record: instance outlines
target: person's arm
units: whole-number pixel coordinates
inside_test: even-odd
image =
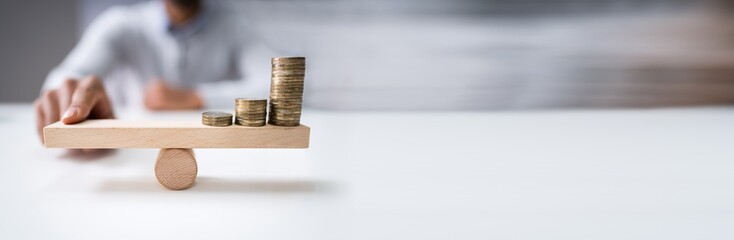
[[[120,61],[120,42],[127,27],[124,25],[125,15],[122,9],[113,8],[106,11],[94,20],[86,30],[81,39],[65,59],[55,68],[49,73],[43,86],[43,90],[48,90],[60,87],[63,82],[68,79],[80,79],[91,75],[100,76],[106,76],[115,64]]]
[[[36,112],[37,128],[40,137],[43,142],[42,128],[61,119],[66,124],[78,123],[88,118],[114,118],[112,107],[101,80],[98,76],[105,76],[113,66],[120,58],[118,40],[124,28],[123,24],[124,16],[121,10],[111,9],[104,13],[91,24],[80,41],[62,63],[49,74],[45,82],[40,95],[34,102],[34,107]]]
[[[270,78],[270,58],[276,56],[275,53],[263,44],[251,44],[240,51],[236,64],[240,79],[226,80],[215,82],[200,83],[197,87],[197,92],[206,107],[228,107],[234,105],[234,99],[240,97],[263,98],[267,99],[269,94]]]
[[[233,64],[236,68],[239,77],[235,79],[221,79],[215,82],[211,82],[199,83],[195,89],[191,89],[179,87],[167,83],[162,79],[155,79],[149,83],[146,87],[144,95],[144,103],[147,108],[153,110],[176,110],[197,109],[205,106],[216,108],[232,106],[235,98],[241,97],[262,98],[267,98],[269,89],[270,77],[270,58],[275,54],[263,45],[252,45],[242,50],[238,51]]]
[[[184,88],[168,84],[162,79],[153,79],[146,87],[144,93],[144,103],[145,107],[151,110],[183,110],[198,109],[203,107],[203,101],[197,92],[193,89]]]

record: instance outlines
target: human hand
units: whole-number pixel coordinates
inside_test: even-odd
[[[200,96],[193,90],[176,87],[168,84],[161,80],[155,80],[147,86],[145,90],[144,103],[147,108],[153,110],[173,110],[196,109],[203,107],[203,102]]]
[[[89,76],[80,81],[73,79],[68,79],[59,87],[55,89],[45,91],[35,100],[34,107],[36,114],[37,131],[42,142],[44,141],[43,136],[43,127],[60,120],[65,124],[72,124],[84,121],[86,119],[99,119],[114,118],[112,106],[106,93],[102,82],[97,76]]]

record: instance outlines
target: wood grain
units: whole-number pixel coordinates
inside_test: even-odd
[[[206,126],[197,121],[178,122],[174,121],[136,121],[114,120],[88,120],[78,124],[68,125],[58,122],[45,127],[44,132],[45,146],[51,148],[206,148],[309,148],[310,127],[303,125],[292,127],[285,127],[269,125],[258,127],[247,127],[236,125],[225,127],[214,127]]]
[[[197,163],[192,149],[161,149],[155,163],[155,175],[160,184],[169,189],[174,190],[181,190],[189,188],[194,184],[198,171]]]

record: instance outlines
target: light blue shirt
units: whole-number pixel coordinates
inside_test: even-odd
[[[206,2],[201,13],[185,26],[174,28],[170,25],[162,1],[151,1],[128,6],[119,6],[108,9],[93,21],[79,42],[61,64],[50,72],[44,85],[44,89],[56,87],[69,78],[80,79],[89,75],[96,75],[103,78],[108,92],[115,104],[142,105],[144,86],[150,81],[159,79],[178,86],[196,89],[208,106],[231,106],[236,97],[267,97],[269,83],[270,59],[274,54],[257,41],[253,31],[232,7],[216,2]]]

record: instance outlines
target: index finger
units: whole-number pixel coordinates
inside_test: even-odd
[[[100,81],[95,77],[89,77],[79,84],[72,94],[71,103],[69,107],[62,118],[62,122],[65,124],[73,124],[86,120],[92,109],[97,103],[104,92]]]

